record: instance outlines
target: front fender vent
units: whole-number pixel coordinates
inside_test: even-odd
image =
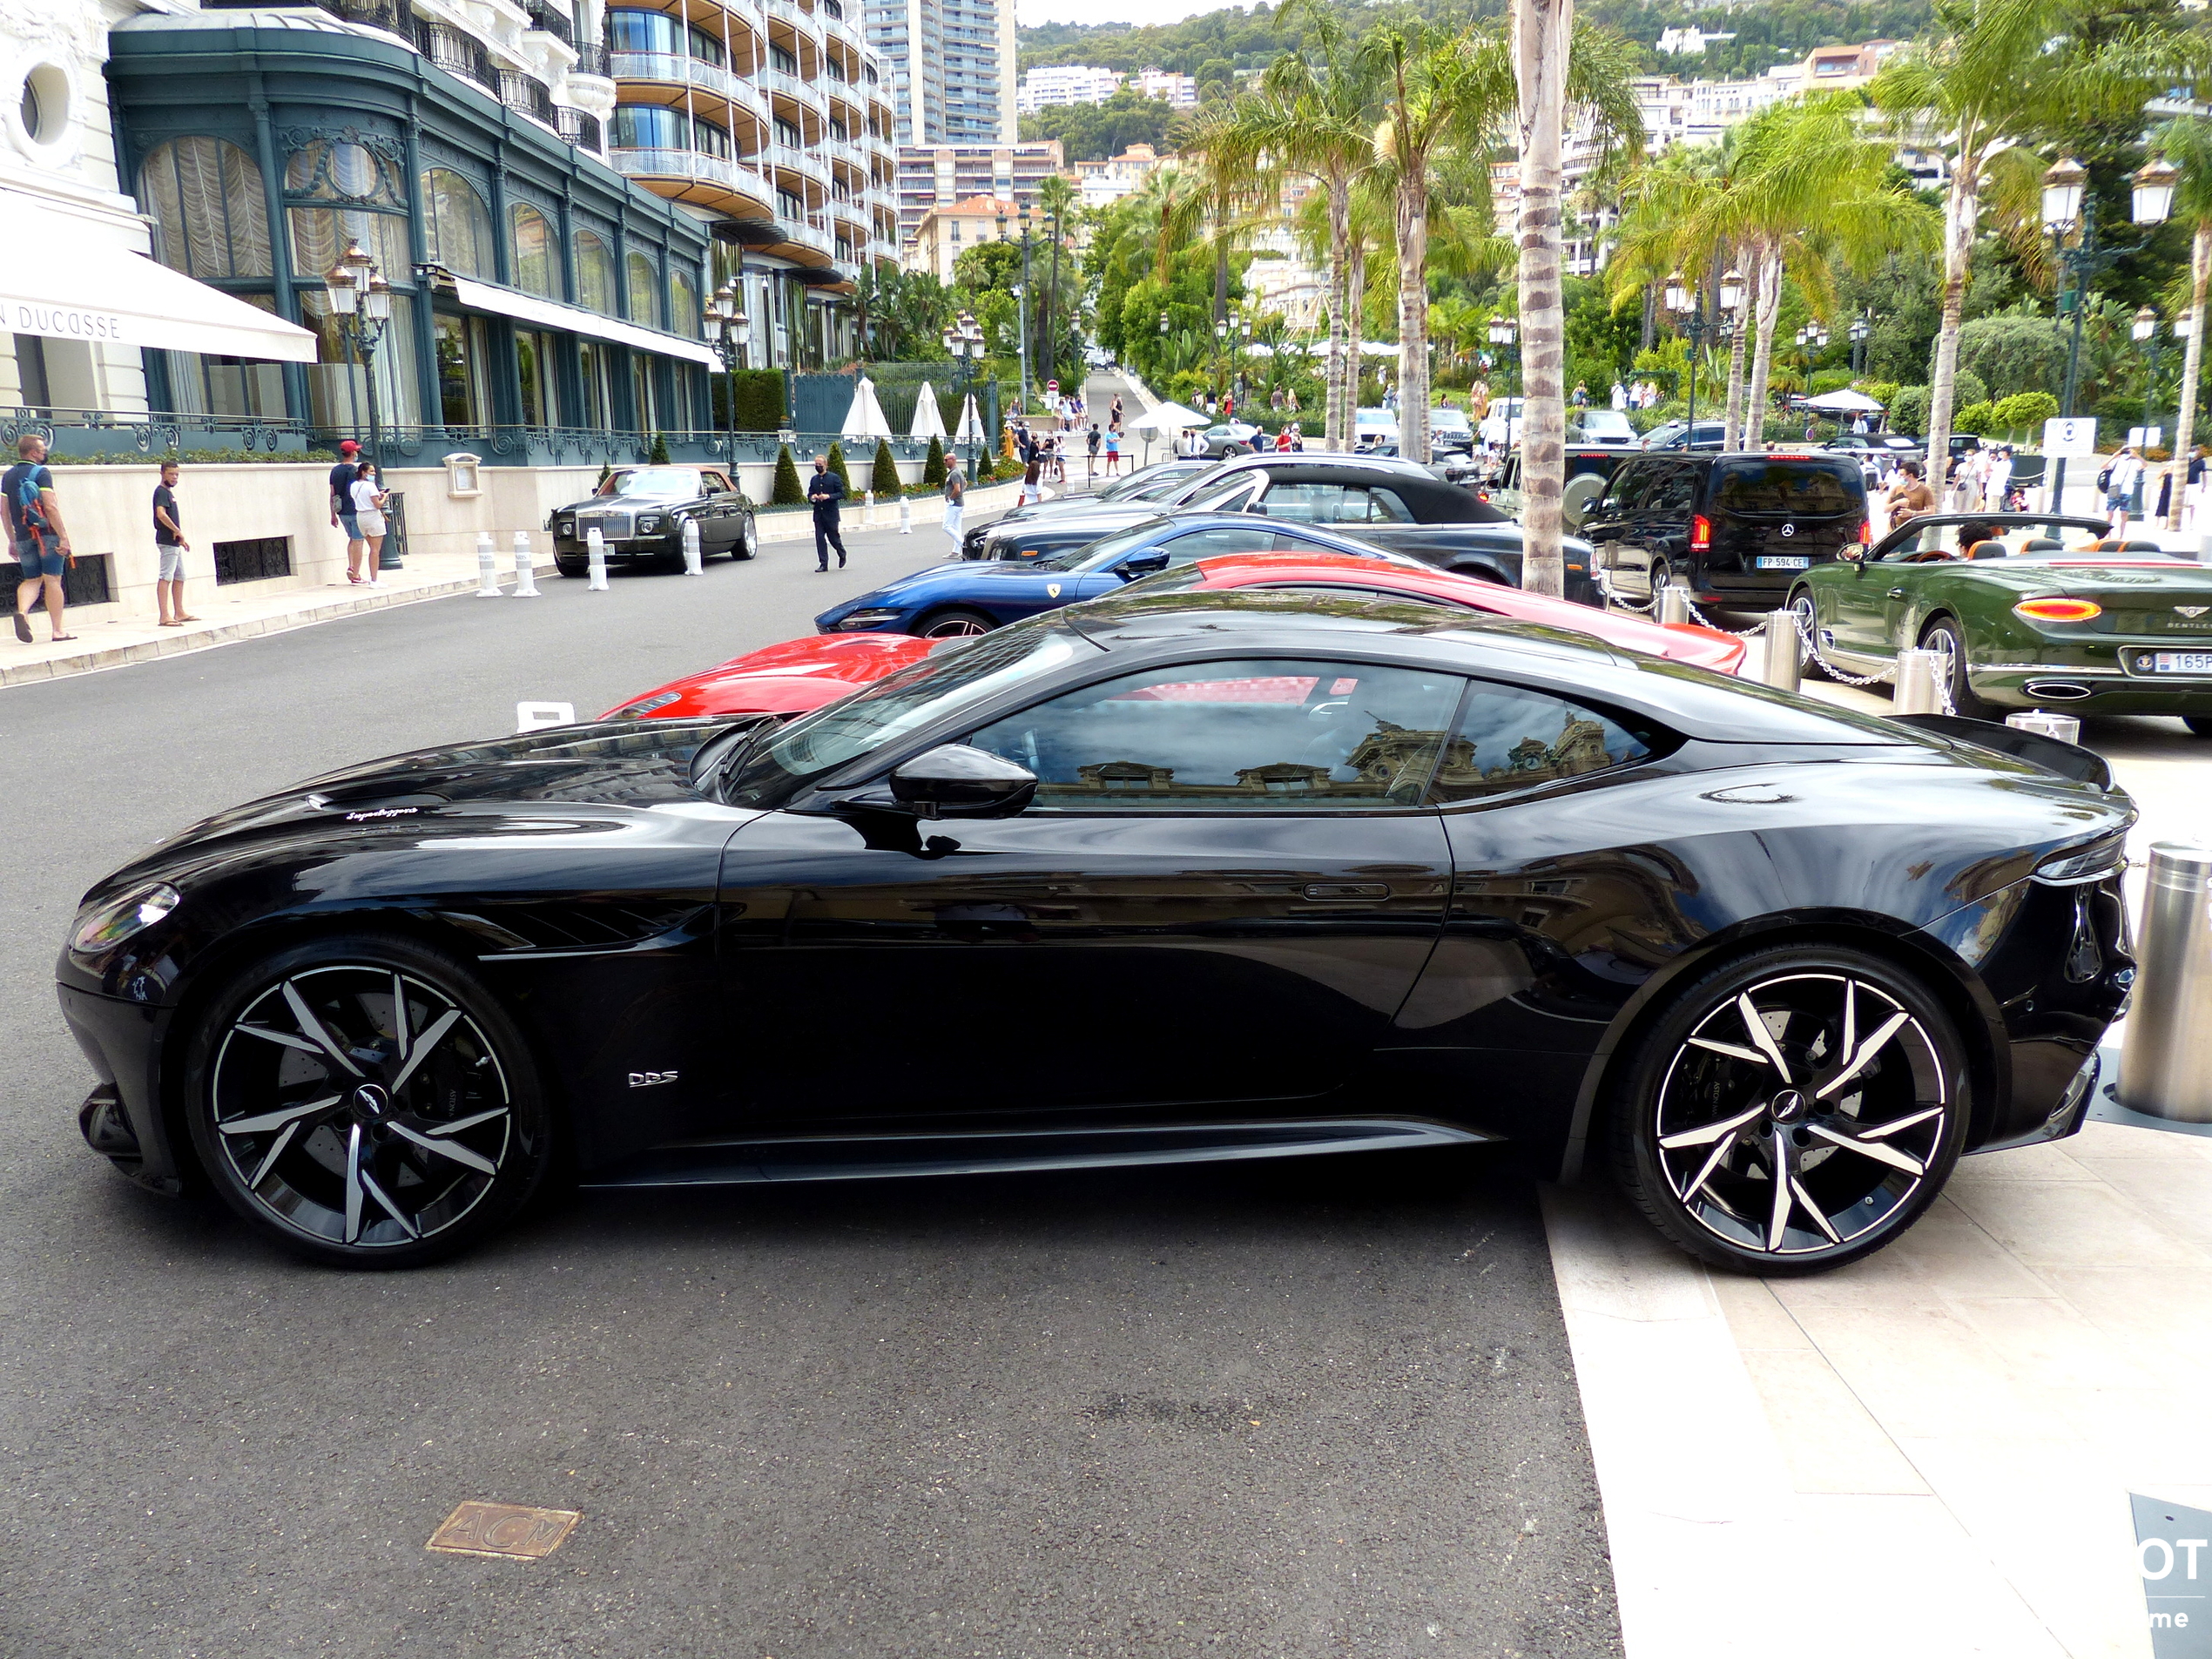
[[[440,911],[439,919],[469,932],[489,956],[532,953],[591,953],[626,949],[680,931],[711,908],[703,901],[666,901],[588,898],[478,905],[469,911]]]

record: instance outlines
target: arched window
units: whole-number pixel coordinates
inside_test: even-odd
[[[288,157],[284,181],[295,272],[304,278],[321,278],[353,243],[357,243],[373,258],[388,282],[401,290],[413,286],[407,205],[401,184],[401,174],[388,154],[361,142],[316,139],[303,145]]]
[[[660,320],[658,298],[658,275],[653,262],[646,254],[632,252],[627,257],[627,296],[629,318],[632,321],[650,327],[658,327]]]
[[[690,273],[676,268],[670,274],[670,313],[668,326],[670,331],[690,337],[697,337],[704,325],[697,286]]]
[[[577,301],[585,308],[606,315],[614,315],[615,263],[604,240],[592,231],[577,231],[574,241],[577,287]]]
[[[148,156],[140,172],[139,199],[153,223],[153,250],[160,263],[199,279],[268,278],[273,271],[270,231],[263,179],[256,161],[241,147],[212,137],[185,137],[162,143]]]
[[[496,278],[496,267],[490,217],[472,185],[462,175],[447,168],[426,168],[421,177],[421,202],[428,259],[459,275],[489,280]]]
[[[287,165],[285,188],[293,196],[403,209],[405,204],[399,185],[397,171],[389,158],[364,145],[349,141],[314,140],[293,153]]]
[[[610,44],[613,52],[629,54],[678,54],[680,51],[678,22],[659,12],[631,8],[610,8],[605,15]]]
[[[551,229],[545,217],[536,207],[518,203],[510,209],[514,285],[527,292],[550,298],[559,298]]]

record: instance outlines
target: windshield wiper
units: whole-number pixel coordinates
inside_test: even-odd
[[[772,716],[761,716],[754,725],[711,739],[694,756],[689,783],[697,792],[717,804],[725,804],[719,791],[720,780],[738,761],[747,756],[763,732],[779,724]]]

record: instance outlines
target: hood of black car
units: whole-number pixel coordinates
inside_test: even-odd
[[[685,506],[691,498],[680,499],[625,494],[610,496],[596,496],[556,509],[556,515],[609,510],[638,512],[651,510],[671,510]]]

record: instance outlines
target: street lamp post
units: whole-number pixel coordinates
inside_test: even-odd
[[[1215,340],[1214,365],[1214,379],[1217,388],[1217,400],[1228,395],[1226,371],[1226,356],[1229,327],[1225,320],[1217,320],[1212,329]]]
[[[1864,359],[1865,345],[1871,335],[1871,321],[1865,314],[1855,316],[1847,332],[1851,347],[1851,365],[1854,380],[1863,375],[1865,368]]]
[[[735,373],[744,361],[751,332],[751,321],[742,309],[740,293],[733,279],[711,294],[704,307],[705,322],[710,331],[710,340],[722,362],[725,374],[725,408],[727,438],[727,465],[733,485],[737,479],[736,440]]]
[[[1487,327],[1487,340],[1497,349],[1498,360],[1502,367],[1506,353],[1514,347],[1518,330],[1514,318],[1498,314],[1491,319]],[[1514,423],[1511,412],[1511,403],[1508,400],[1504,426],[1506,448],[1510,451],[1514,439]],[[1505,396],[1510,401],[1516,375],[1507,375],[1507,388]]]
[[[2074,415],[2077,394],[2087,290],[2089,280],[2116,259],[2119,250],[2106,251],[2097,246],[2094,199],[2087,191],[2088,172],[2077,159],[2067,156],[2047,169],[2042,178],[2040,216],[2044,227],[2052,234],[2066,280],[2058,300],[2059,310],[2073,314],[2060,414],[2067,419]],[[2155,158],[2131,177],[2131,219],[2137,226],[2152,226],[2168,218],[2179,172],[2161,158]],[[2057,457],[2049,510],[2062,511],[2066,458]]]
[[[342,337],[361,365],[362,387],[368,411],[368,455],[381,482],[381,427],[374,376],[374,356],[392,313],[388,285],[374,262],[357,241],[351,244],[325,280],[329,305]],[[379,569],[401,569],[401,560],[393,538],[388,536],[380,553]]]
[[[1688,409],[1685,448],[1695,448],[1696,360],[1708,333],[1721,340],[1731,340],[1735,316],[1743,297],[1743,278],[1732,268],[1722,275],[1719,294],[1719,317],[1706,319],[1697,293],[1678,269],[1669,276],[1664,291],[1665,307],[1676,320],[1676,327],[1689,341]],[[1763,411],[1747,411],[1747,420],[1759,421],[1763,445]]]
[[[960,425],[954,435],[955,451],[957,455],[966,427],[967,409],[972,380],[972,364],[981,357],[987,342],[972,313],[964,310],[960,313],[954,326],[944,332],[941,341],[959,366],[959,395],[961,405]],[[968,457],[971,471],[976,457],[971,453]]]
[[[2135,314],[2131,324],[2131,337],[2144,347],[2146,361],[2146,374],[2141,426],[2145,455],[2155,442],[2155,401],[2160,341],[2158,336],[2159,315],[2153,307],[2146,303]],[[2142,488],[2140,473],[2137,489]]]

